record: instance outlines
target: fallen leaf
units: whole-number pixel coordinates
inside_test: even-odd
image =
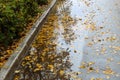
[[[112,75],[116,72],[113,72],[111,68],[108,68],[102,72],[105,74],[108,75]]]

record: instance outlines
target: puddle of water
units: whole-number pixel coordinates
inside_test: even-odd
[[[35,43],[35,46],[39,52],[40,53],[34,54],[33,58],[32,56],[30,56],[33,60],[35,55],[39,56],[34,60],[34,63],[31,62],[33,68],[32,70],[31,68],[27,71],[23,69],[21,70],[24,72],[20,73],[29,76],[31,75],[33,79],[31,80],[35,80],[37,77],[38,79],[37,80],[107,80],[105,79],[112,80],[119,80],[120,76],[120,72],[119,69],[120,65],[117,64],[120,60],[118,56],[120,51],[120,41],[119,43],[120,37],[119,33],[120,29],[119,24],[120,19],[117,18],[119,10],[118,11],[119,6],[115,6],[115,8],[113,3],[117,4],[117,0],[113,1],[114,0],[107,0],[103,1],[99,0],[68,0],[64,1],[60,1],[51,14],[42,30],[38,37],[38,38]],[[34,69],[39,71],[38,72],[34,72],[33,73]],[[112,13],[109,16],[108,11]],[[114,10],[111,10],[111,5],[113,5],[112,9]],[[111,4],[105,4],[109,2]],[[35,65],[39,63],[39,66]],[[113,15],[115,19],[112,17]],[[28,62],[29,64],[29,60],[27,60]],[[24,73],[26,71],[28,73]],[[116,54],[112,54],[115,53],[116,51]],[[112,49],[117,49],[115,50]],[[112,65],[117,65],[115,66]],[[26,70],[25,66],[24,67]]]
[[[77,72],[75,71],[79,71],[79,67],[82,59],[83,53],[83,49],[85,41],[84,39],[87,34],[87,32],[84,27],[80,22],[79,17],[77,18],[75,18],[78,12],[77,13],[73,10],[77,10],[75,9],[71,9],[71,7],[73,7],[80,8],[77,6],[73,6],[77,4],[72,2],[76,2],[74,1],[73,1],[69,0],[69,2],[67,1],[69,4],[62,4],[59,6],[58,7],[59,9],[57,9],[59,13],[60,15],[61,13],[61,16],[59,15],[58,17],[60,23],[60,26],[58,30],[57,31],[55,30],[56,33],[60,35],[57,35],[57,41],[56,39],[57,43],[56,41],[57,46],[55,47],[57,47],[57,51],[60,52],[64,49],[64,50],[68,50],[70,54],[69,53],[70,61],[73,65],[72,64],[71,70]],[[66,26],[65,27],[63,22],[62,24],[62,20],[59,19],[59,17],[61,17],[62,15],[63,17],[70,16],[68,17],[72,19],[72,20],[66,23],[65,24],[69,24],[72,21],[74,21],[74,23]],[[63,8],[64,7],[60,7],[64,5],[65,5],[64,8],[63,10],[68,10],[64,12],[63,13],[62,9],[59,8]],[[69,15],[74,12],[75,15],[71,14],[73,15]],[[63,14],[68,14],[64,16]]]
[[[73,31],[71,31],[65,34],[75,33],[74,34],[74,40],[73,40],[69,43],[65,43],[66,41],[63,37],[63,35],[58,35],[58,43],[63,45],[57,46],[58,51],[60,51],[60,48],[65,49],[70,49],[70,61],[73,65],[71,67],[73,73],[76,72],[83,72],[83,74],[78,76],[77,77],[72,79],[76,80],[81,78],[87,80],[93,79],[91,80],[97,80],[95,79],[102,80],[106,79],[113,80],[119,80],[120,76],[119,77],[120,72],[119,69],[119,65],[116,64],[116,67],[112,66],[113,65],[118,62],[120,61],[117,56],[118,56],[120,51],[114,52],[118,53],[116,55],[110,54],[108,53],[112,53],[109,47],[111,45],[117,46],[120,45],[119,38],[120,40],[119,32],[120,30],[118,26],[120,25],[119,20],[120,22],[120,19],[116,18],[120,15],[118,14],[119,10],[118,3],[116,7],[116,3],[120,1],[107,0],[103,1],[97,0],[87,1],[89,0],[69,0],[69,2],[70,4],[63,4],[60,6],[64,5],[65,10],[67,9],[69,11],[65,11],[67,15],[67,13],[75,22],[75,24],[70,25],[70,28],[68,25],[68,29]],[[81,62],[93,62],[91,61],[95,62],[95,65],[90,68],[94,68],[97,70],[93,70],[90,74],[89,71],[90,66],[88,66],[88,69],[83,69],[85,70],[80,69]],[[116,72],[114,75],[108,75],[104,74],[104,70],[106,70],[106,67],[110,67],[112,73],[112,70]],[[106,38],[109,38],[110,40],[110,36],[115,37],[113,38],[117,37],[117,40],[114,39],[111,43],[111,41],[107,41]],[[113,62],[111,61],[110,63],[106,62],[108,59],[112,59],[114,60]],[[99,56],[99,53],[104,53],[105,51],[105,54]],[[95,73],[94,71],[97,71],[98,68],[99,72],[97,74],[97,72]],[[69,36],[69,40],[71,40],[71,37],[73,36]],[[72,74],[70,74],[74,77],[76,75]],[[99,51],[96,53],[97,49]],[[63,33],[64,33],[64,29],[63,29]],[[68,6],[70,7],[68,8],[67,8]],[[85,28],[88,27],[88,29]],[[108,4],[105,3],[110,3]],[[65,12],[63,11],[62,11],[61,12]],[[87,39],[84,38],[89,38]],[[90,75],[85,75],[88,74]],[[68,5],[72,5],[70,6]],[[59,12],[61,11],[57,11]],[[60,13],[62,14],[64,13]],[[105,35],[104,33],[105,31]],[[110,71],[109,69],[108,71]],[[71,73],[70,71],[69,73]],[[111,7],[112,6],[114,7]],[[62,23],[61,24],[62,26]],[[103,29],[100,29],[101,28]]]

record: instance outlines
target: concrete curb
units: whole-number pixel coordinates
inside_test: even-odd
[[[29,52],[30,46],[35,38],[37,34],[38,34],[41,27],[45,21],[51,10],[54,6],[56,4],[57,0],[53,0],[48,8],[40,17],[36,22],[28,33],[23,41],[20,45],[11,56],[4,66],[3,67],[0,72],[0,80],[11,80],[11,77],[17,67],[21,61],[22,59],[25,55],[26,52],[27,54],[28,50]]]

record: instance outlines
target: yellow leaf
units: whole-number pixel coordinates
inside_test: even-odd
[[[90,80],[94,80],[96,79],[92,77]]]
[[[7,50],[6,52],[9,54],[13,53],[12,52],[12,50]]]
[[[39,70],[41,69],[38,68],[34,69],[34,72],[41,71]]]
[[[59,74],[60,72],[60,76],[64,75],[64,71],[62,70],[60,70]]]
[[[87,67],[85,65],[81,65],[80,68],[82,69]]]
[[[52,72],[54,68],[54,66],[52,65],[48,65],[48,67]]]
[[[20,73],[20,70],[16,70],[15,73]]]
[[[96,28],[94,24],[89,24],[85,27],[88,29],[92,30],[92,31],[96,30]]]
[[[96,63],[94,62],[89,62],[88,65],[90,66]]]
[[[112,74],[111,75],[115,73],[111,70],[113,69],[108,68],[102,72],[107,75],[108,75]]]
[[[36,65],[39,69],[40,67],[41,69],[42,65],[37,63]]]

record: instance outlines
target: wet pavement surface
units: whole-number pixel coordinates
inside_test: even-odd
[[[29,54],[25,57],[21,64],[15,72],[15,76],[14,80],[120,80],[120,20],[119,16],[120,10],[120,0],[103,0],[105,1],[99,0],[64,0],[66,1],[61,1],[57,4],[52,12],[48,18],[47,22],[46,22],[37,38],[33,44],[33,47]]]

